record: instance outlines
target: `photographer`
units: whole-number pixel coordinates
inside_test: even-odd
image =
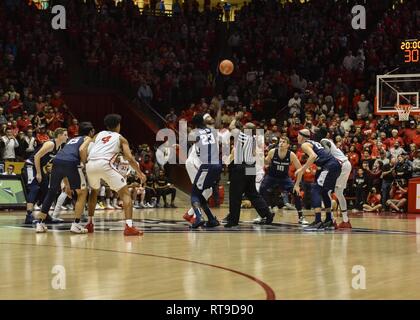
[[[378,192],[377,194],[377,189],[374,187],[372,187],[371,190],[368,195],[367,200],[365,204],[363,204],[363,210],[369,212],[377,211],[378,212],[382,209],[381,200],[381,196]]]
[[[390,199],[386,203],[386,204],[392,211],[393,212],[399,212],[403,213],[407,202],[407,189],[408,191],[406,180],[404,179],[400,179],[402,180],[395,180],[392,186],[390,193]]]
[[[0,142],[2,145],[3,152],[2,157],[4,161],[15,161],[16,157],[15,153],[15,149],[19,147],[19,144],[17,140],[12,133],[12,129],[8,128],[6,130],[6,135],[2,137],[1,138]]]

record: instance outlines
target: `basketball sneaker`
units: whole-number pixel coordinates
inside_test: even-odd
[[[46,233],[48,230],[47,226],[43,223],[37,222],[36,225],[35,229],[36,233]]]
[[[253,223],[256,224],[260,224],[265,222],[265,220],[264,222],[265,218],[258,216],[260,217],[258,217],[254,219],[253,218]]]
[[[25,220],[24,224],[30,224],[31,226],[32,222],[33,224],[34,218],[32,214],[28,215],[28,213],[25,218]]]
[[[324,230],[334,230],[338,228],[336,223],[335,220],[327,220],[329,221],[324,221],[323,224]]]
[[[183,216],[183,219],[192,224],[194,224],[196,219],[195,219],[194,215],[189,215],[187,211]]]
[[[220,223],[215,216],[215,219],[208,221],[203,225],[207,228],[211,228],[216,227],[220,225]]]
[[[71,226],[70,232],[78,234],[83,234],[88,233],[88,229],[84,228],[82,224],[73,222]]]
[[[139,236],[143,235],[143,232],[134,227],[130,227],[126,224],[125,226],[124,233],[125,236]]]
[[[52,216],[51,221],[52,219],[52,223],[63,223],[64,221],[64,219],[57,217]]]
[[[201,213],[195,215],[195,221],[191,226],[191,228],[195,229],[200,227],[201,226],[205,224],[205,222],[202,218],[202,217]],[[199,209],[198,211],[200,211]]]
[[[238,229],[240,228],[239,224],[234,224],[230,222],[229,222],[223,226],[225,227],[223,228],[234,229]]]
[[[338,225],[338,229],[352,229],[352,226],[350,222],[351,221],[345,222],[344,221],[342,222]]]
[[[324,225],[322,221],[314,221],[311,223],[302,230],[306,231],[320,231],[324,229]]]
[[[88,233],[94,233],[94,225],[93,223],[89,223],[85,225],[85,227],[88,231]]]
[[[227,223],[229,218],[230,213],[228,213],[225,218],[222,219],[223,224],[224,223]]]
[[[309,225],[309,223],[305,218],[304,216],[301,216],[298,221],[299,224],[302,225]]]

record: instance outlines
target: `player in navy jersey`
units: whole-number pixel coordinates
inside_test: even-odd
[[[196,216],[195,222],[192,224],[192,228],[197,228],[205,224],[206,227],[215,227],[219,225],[219,222],[213,214],[208,206],[207,200],[202,195],[203,191],[209,188],[214,188],[219,178],[222,171],[222,167],[219,154],[218,140],[215,131],[205,126],[202,114],[198,114],[193,117],[192,122],[196,128],[193,132],[193,139],[195,142],[195,147],[197,154],[201,161],[201,164],[195,177],[191,194],[191,204]],[[207,224],[203,221],[200,210],[200,206],[208,217]]]
[[[302,208],[302,200],[299,193],[299,185],[295,185],[289,175],[289,167],[292,163],[296,169],[300,169],[302,166],[295,153],[289,150],[290,144],[290,140],[286,137],[281,137],[279,141],[278,147],[270,150],[265,159],[265,163],[269,166],[267,174],[265,175],[260,187],[260,193],[271,207],[273,206],[272,196],[273,190],[279,187],[283,191],[289,192],[294,196],[296,209],[297,209],[299,218],[298,222],[303,225],[308,224],[303,215]]]
[[[54,131],[54,139],[45,142],[37,147],[29,158],[25,162],[25,164],[22,170],[22,176],[26,186],[27,196],[27,214],[25,220],[25,224],[32,224],[34,219],[32,214],[34,203],[36,202],[40,189],[44,187],[48,187],[48,183],[45,183],[48,178],[48,175],[46,169],[68,138],[67,129],[59,128]]]
[[[297,180],[296,183],[300,183],[304,172],[314,163],[321,168],[316,175],[316,181],[315,185],[312,189],[312,207],[315,211],[315,221],[308,226],[307,230],[335,229],[334,222],[332,219],[331,208],[331,194],[335,189],[336,182],[341,173],[341,166],[337,159],[326,150],[324,148],[320,143],[310,140],[310,131],[306,129],[299,130],[298,141],[302,149],[309,157],[304,166],[296,171]],[[326,214],[326,218],[324,223],[321,218],[321,198],[324,203]]]
[[[90,122],[82,122],[79,128],[80,136],[70,139],[67,143],[56,155],[53,161],[53,165],[51,174],[49,190],[45,199],[42,205],[39,221],[36,226],[36,233],[46,233],[47,229],[42,220],[46,217],[57,193],[61,188],[61,182],[64,180],[69,189],[76,192],[77,198],[75,209],[75,219],[71,227],[70,231],[74,233],[87,233],[88,230],[83,227],[80,223],[80,218],[86,203],[87,191],[86,179],[82,170],[82,166],[87,160],[87,148],[95,133],[93,126]]]

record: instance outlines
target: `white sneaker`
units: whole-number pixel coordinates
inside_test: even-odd
[[[66,207],[68,211],[69,210],[73,211],[74,210],[74,206],[72,204],[68,204]]]
[[[302,225],[309,225],[309,223],[305,218],[303,215],[301,218],[300,216],[298,223]]]
[[[114,205],[113,205],[112,209],[119,210],[120,210],[123,208],[117,204],[116,204]]]
[[[78,234],[81,234],[88,233],[88,231],[82,224],[73,222],[71,226],[70,232]]]
[[[253,222],[253,223],[257,224],[261,223],[264,219],[265,218],[259,217],[258,217],[254,219]]]
[[[33,208],[33,211],[40,211],[41,209],[36,203]]]
[[[61,206],[61,208],[60,206],[61,210],[66,211],[69,209],[65,206]]]
[[[44,223],[40,223],[38,222],[36,223],[36,227],[35,229],[36,233],[45,233],[49,230],[48,229]]]

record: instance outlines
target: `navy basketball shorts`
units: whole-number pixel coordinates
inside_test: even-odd
[[[198,171],[194,180],[194,184],[198,189],[202,191],[206,189],[210,188],[214,186],[218,180],[222,172],[222,165],[216,164],[202,164],[198,170]]]
[[[87,186],[86,179],[81,167],[76,163],[71,162],[67,161],[60,161],[54,160],[53,164],[50,181],[50,188],[54,190],[54,189],[59,190],[61,187],[61,183],[64,178],[68,179],[70,186],[71,190],[81,189],[85,189]]]
[[[323,165],[321,170],[317,172],[316,177],[316,183],[325,190],[330,191],[334,191],[336,183],[341,173],[341,166],[339,162],[335,159],[332,159]]]
[[[290,177],[287,176],[283,177],[273,177],[269,175],[265,175],[260,187],[260,192],[266,192],[264,191],[270,192],[274,189],[279,188],[283,191],[292,192],[293,190],[294,184]]]

